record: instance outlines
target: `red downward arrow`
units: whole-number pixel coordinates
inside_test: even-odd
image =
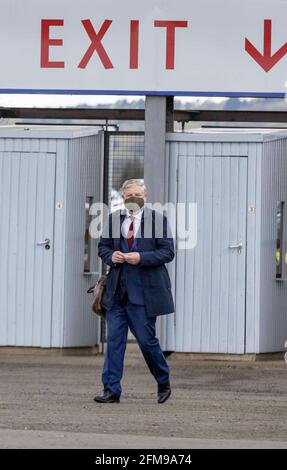
[[[275,66],[277,62],[281,60],[287,52],[287,43],[284,44],[275,54],[271,55],[272,30],[272,20],[268,19],[264,19],[264,52],[262,55],[246,37],[245,40],[245,49],[248,54],[267,72]]]

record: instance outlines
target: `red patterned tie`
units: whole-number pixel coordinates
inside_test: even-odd
[[[130,250],[132,246],[134,241],[134,216],[130,216],[131,220],[127,237],[128,237],[128,246]]]

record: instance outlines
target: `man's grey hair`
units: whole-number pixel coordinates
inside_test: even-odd
[[[122,197],[124,192],[129,186],[131,186],[135,185],[140,187],[143,188],[144,192],[147,193],[147,189],[144,183],[144,180],[142,179],[129,179],[125,181],[124,182],[120,189],[120,193]]]

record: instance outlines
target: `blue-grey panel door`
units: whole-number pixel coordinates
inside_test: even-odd
[[[1,281],[0,286],[0,344],[15,346],[34,346],[49,347],[51,343],[51,317],[53,269],[54,196],[55,192],[55,166],[56,156],[52,153],[38,153],[0,152],[0,253],[1,257],[0,272]],[[45,239],[49,239],[49,243],[44,243]]]
[[[194,201],[197,205],[197,243],[193,249],[178,249],[176,265],[176,351],[227,353],[244,353],[245,345],[245,296],[246,250],[247,172],[247,157],[187,156],[180,156],[178,163],[178,202],[190,203]]]

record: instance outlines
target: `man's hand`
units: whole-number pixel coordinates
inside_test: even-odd
[[[125,261],[130,264],[135,265],[139,264],[140,260],[140,256],[139,252],[129,252],[124,254],[125,258]]]
[[[114,251],[112,255],[112,262],[115,263],[124,263],[125,261],[125,255],[120,251]]]

